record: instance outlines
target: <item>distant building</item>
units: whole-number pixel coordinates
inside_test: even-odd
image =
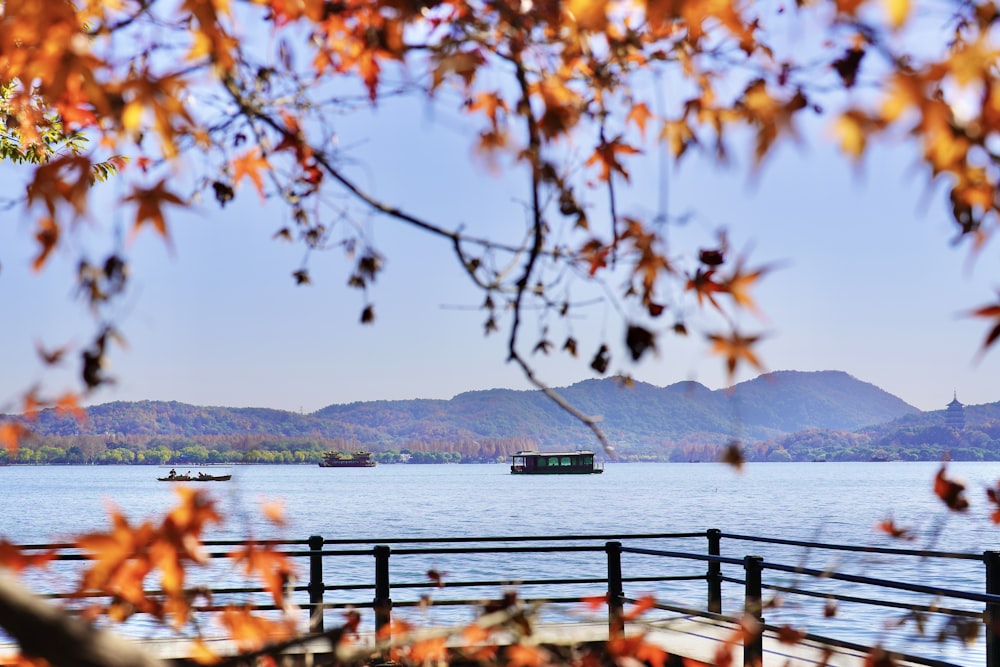
[[[945,425],[952,428],[960,429],[964,428],[965,422],[964,405],[957,400],[957,391],[952,400],[947,406],[945,417]]]

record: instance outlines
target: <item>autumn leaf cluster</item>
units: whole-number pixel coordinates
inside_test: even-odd
[[[361,293],[360,322],[375,323],[374,286],[386,262],[368,231],[371,217],[436,236],[481,295],[485,332],[505,332],[511,360],[540,388],[530,353],[580,355],[598,373],[621,371],[661,350],[670,336],[698,333],[732,376],[744,365],[763,369],[759,353],[761,311],[751,293],[771,269],[730,248],[723,233],[712,247],[675,248],[666,232],[676,220],[666,199],[648,216],[620,210],[621,190],[630,187],[639,161],[663,153],[679,162],[696,151],[723,164],[744,157],[750,169],[760,169],[777,145],[829,127],[848,160],[862,160],[872,143],[884,138],[908,141],[918,149],[924,179],[947,189],[956,236],[977,253],[992,237],[998,222],[1000,102],[995,34],[998,11],[992,2],[947,3],[921,11],[908,0],[845,0],[787,3],[678,0],[420,0],[246,0],[90,0],[75,3],[8,0],[0,18],[0,156],[25,171],[26,189],[6,194],[33,222],[36,270],[45,270],[58,249],[75,252],[74,235],[88,233],[119,240],[101,261],[81,257],[77,293],[93,310],[98,326],[93,342],[79,351],[84,392],[107,384],[106,357],[121,337],[107,313],[129,286],[128,238],[150,231],[171,244],[171,220],[179,212],[249,195],[275,211],[274,238],[304,247],[304,260],[288,272],[295,283],[308,286],[317,253],[339,251],[348,267],[346,284]],[[378,194],[353,177],[351,147],[339,140],[339,119],[363,115],[397,97],[415,97],[462,115],[470,128],[469,145],[486,163],[521,175],[526,224],[521,242],[512,242],[508,229],[473,234],[460,220],[426,218],[389,194]],[[584,342],[574,333],[570,318],[586,307],[570,288],[589,283],[620,314],[621,328]],[[985,347],[996,341],[1000,317],[994,304],[970,312],[992,323]],[[126,219],[127,234],[96,215],[110,200]],[[819,32],[805,44],[787,38],[800,29]],[[110,177],[117,181],[114,195],[99,184]]]

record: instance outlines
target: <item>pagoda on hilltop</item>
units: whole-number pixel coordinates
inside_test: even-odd
[[[947,406],[945,414],[945,425],[951,428],[960,429],[964,428],[965,424],[964,405],[957,400],[957,392],[954,393],[953,400]]]

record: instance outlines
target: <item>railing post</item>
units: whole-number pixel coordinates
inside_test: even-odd
[[[721,588],[722,582],[721,563],[714,561],[709,561],[706,575],[708,594],[708,611],[722,614],[722,599]],[[709,529],[706,533],[708,540],[708,555],[713,556],[721,556],[721,529]]]
[[[316,633],[324,631],[323,604],[325,585],[323,579],[323,570],[322,549],[324,542],[324,537],[317,535],[313,535],[308,538],[308,543],[311,553],[309,557],[309,581],[307,587],[311,611],[310,610],[309,625],[310,632]]]
[[[986,650],[986,667],[1000,667],[1000,605],[987,603],[984,615]],[[1000,595],[1000,551],[987,551],[982,555],[986,569],[986,594]]]
[[[381,640],[388,640],[390,636],[390,622],[392,603],[390,596],[389,565],[389,559],[391,551],[390,547],[386,545],[376,545],[373,551],[375,559],[375,597],[373,602],[376,636]]]
[[[621,637],[624,631],[624,623],[623,606],[624,594],[622,580],[621,557],[621,542],[613,541],[606,543],[607,562],[608,568],[607,587],[607,597],[609,612],[609,637]]]
[[[762,614],[762,580],[763,556],[746,556],[744,560],[745,574],[745,614],[757,620],[758,627],[753,629],[753,634],[745,638],[744,645],[744,667],[761,667],[763,657],[763,626],[764,620]]]

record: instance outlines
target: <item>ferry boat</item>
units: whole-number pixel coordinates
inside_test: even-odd
[[[371,459],[372,453],[364,450],[358,450],[352,453],[335,450],[324,452],[323,460],[318,463],[319,467],[375,467],[378,463]]]
[[[603,472],[603,463],[595,461],[595,452],[588,450],[542,452],[533,450],[523,450],[515,453],[512,458],[511,474],[598,474]]]

